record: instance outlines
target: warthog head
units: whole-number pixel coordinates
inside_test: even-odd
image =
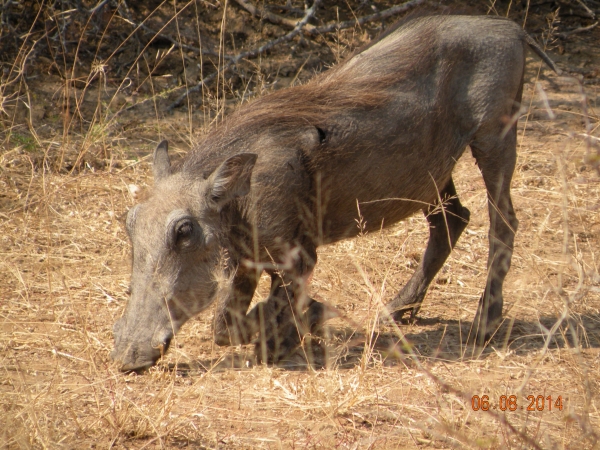
[[[208,307],[217,296],[217,271],[220,258],[220,218],[223,207],[235,198],[246,195],[250,189],[250,176],[257,158],[257,154],[243,153],[226,159],[207,179],[191,177],[182,172],[171,173],[167,141],[162,141],[155,150],[153,168],[155,182],[150,198],[129,210],[125,224],[132,244],[132,260],[131,295],[125,313],[114,325],[115,348],[110,357],[120,364],[123,371],[138,371],[152,366],[168,348],[172,337],[188,319]]]

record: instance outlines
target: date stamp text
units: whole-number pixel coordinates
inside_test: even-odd
[[[563,410],[563,401],[562,396],[554,397],[550,395],[546,396],[542,395],[528,395],[525,404],[519,403],[516,395],[501,395],[495,402],[487,395],[474,395],[471,400],[471,406],[474,411],[486,411],[490,410],[511,411],[521,410],[532,411],[542,411]]]

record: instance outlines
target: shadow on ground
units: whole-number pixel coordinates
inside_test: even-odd
[[[544,316],[534,321],[506,319],[493,338],[481,352],[466,344],[472,323],[432,318],[417,319],[414,325],[400,325],[398,329],[404,334],[404,341],[391,327],[385,326],[371,336],[356,332],[350,328],[328,328],[329,338],[306,346],[289,355],[278,367],[290,370],[308,370],[307,359],[315,370],[323,368],[351,369],[362,363],[369,354],[368,364],[415,366],[415,358],[422,362],[428,361],[463,362],[475,359],[485,359],[494,354],[506,355],[510,353],[520,356],[538,352],[547,346],[548,349],[567,348],[600,348],[600,314],[587,315],[573,314],[562,321],[559,317]],[[256,363],[253,345],[226,352],[220,358],[200,360],[186,363],[164,365],[163,370],[177,370],[183,377],[210,371],[239,370],[253,367]]]

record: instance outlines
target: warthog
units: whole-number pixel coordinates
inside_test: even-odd
[[[114,325],[115,349],[112,355],[124,371],[144,369],[156,363],[184,322],[221,298],[215,319],[215,340],[221,345],[256,342],[258,353],[275,363],[326,317],[327,307],[305,296],[305,284],[317,261],[317,246],[356,236],[357,202],[368,232],[392,225],[418,211],[424,211],[431,234],[421,263],[408,283],[387,306],[396,321],[408,311],[413,316],[419,309],[429,285],[468,223],[470,213],[458,200],[451,172],[468,145],[481,171],[488,193],[490,218],[488,276],[472,328],[476,345],[483,345],[501,322],[503,304],[502,285],[510,265],[517,222],[509,193],[516,157],[516,120],[520,111],[526,52],[528,46],[556,72],[556,66],[518,25],[502,18],[449,15],[411,18],[348,60],[312,79],[309,83],[268,94],[245,105],[212,130],[177,167],[170,165],[166,141],[157,146],[153,160],[154,186],[147,199],[129,210],[126,226],[133,248],[131,295],[124,316]],[[271,293],[267,300],[247,313],[262,271],[271,275]]]

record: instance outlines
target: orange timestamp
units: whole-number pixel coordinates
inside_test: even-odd
[[[517,395],[501,395],[495,403],[489,399],[489,395],[481,395],[483,396],[474,395],[471,400],[471,406],[474,411],[486,411],[490,410],[513,411],[519,410],[534,411],[542,411],[546,410],[551,411],[554,409],[561,411],[563,410],[563,400],[561,396],[556,397],[540,395],[536,396],[532,395],[527,396],[528,403],[526,407],[522,404],[518,404]]]

